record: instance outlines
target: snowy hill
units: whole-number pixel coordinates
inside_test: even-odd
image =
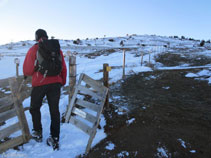
[[[200,46],[200,41],[168,37],[144,35],[143,36],[137,35],[130,35],[132,36],[120,37],[111,37],[81,40],[60,40],[61,48],[65,54],[69,51],[76,56],[77,66],[77,74],[84,73],[97,80],[101,80],[103,76],[102,71],[103,63],[107,63],[113,68],[109,74],[110,79],[109,82],[114,83],[122,79],[123,49],[126,49],[126,75],[135,74],[140,72],[153,71],[156,69],[181,69],[190,68],[196,66],[204,66],[207,70],[197,74],[188,74],[187,78],[196,76],[200,79],[207,80],[210,85],[211,83],[211,63],[200,64],[194,60],[193,62],[188,63],[183,60],[182,59],[179,65],[165,66],[158,61],[160,55],[179,54],[179,58],[195,58],[200,61],[204,55],[205,56],[211,59],[211,44],[206,42],[204,46]],[[44,143],[37,143],[33,140],[26,144],[18,151],[11,149],[4,153],[6,155],[13,155],[33,158],[42,157],[74,157],[84,153],[88,137],[83,133],[70,124],[61,124],[61,150],[55,152]],[[15,72],[16,70],[14,62],[14,58],[20,58],[20,74],[22,74],[22,65],[26,54],[28,50],[36,41],[20,41],[22,42],[12,43],[0,46],[0,79],[15,76]],[[49,133],[49,126],[50,122],[48,107],[45,102],[42,108],[42,122],[44,127],[44,139],[48,137]],[[68,96],[62,93],[60,104],[60,110],[62,114],[65,111],[68,100]],[[98,131],[96,137],[94,140],[93,146],[106,137],[103,128]],[[32,123],[30,114],[26,111],[26,115],[29,125],[31,131],[32,128]],[[27,98],[23,103],[26,108],[30,103],[30,98]],[[104,115],[101,119],[101,126],[104,127],[105,123]],[[12,124],[15,121],[11,119],[7,122],[5,126]],[[2,93],[9,93],[11,92],[0,89]],[[141,65],[141,56],[143,53],[143,65]],[[66,55],[65,59],[68,66],[68,58]],[[5,127],[0,125],[0,129]],[[150,59],[150,68],[149,65],[149,57]],[[16,133],[13,136],[20,134]],[[67,85],[69,81],[67,79]],[[209,76],[205,78],[204,76]]]

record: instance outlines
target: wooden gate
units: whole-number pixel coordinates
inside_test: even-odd
[[[85,74],[81,73],[78,83],[75,88],[75,90],[70,103],[68,106],[65,118],[66,123],[70,122],[71,123],[77,127],[90,136],[86,148],[86,154],[88,153],[91,147],[92,142],[96,134],[96,131],[100,121],[100,115],[101,115],[108,91],[108,88],[107,88],[98,82],[94,80]]]
[[[19,86],[18,82],[16,78],[11,78],[7,80],[1,80],[1,86],[5,86],[9,85],[12,95],[9,97],[5,97],[0,99],[0,124],[2,124],[3,123],[9,119],[17,116],[18,120],[17,122],[7,127],[0,130],[0,154],[10,148],[20,145],[29,141],[30,137],[31,137],[30,134],[27,122],[24,111],[29,109],[27,108],[23,108],[22,104],[22,100],[27,97],[30,93],[26,91],[25,91],[21,93],[19,91]],[[12,134],[20,130],[21,131],[21,135],[15,138],[9,139],[10,140],[4,138],[7,138]]]

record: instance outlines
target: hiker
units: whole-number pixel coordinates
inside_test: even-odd
[[[38,142],[42,142],[42,133],[41,114],[40,109],[42,105],[43,98],[46,96],[48,102],[51,119],[50,132],[50,136],[47,140],[47,144],[53,147],[54,151],[59,149],[60,122],[59,102],[60,96],[61,86],[64,86],[66,82],[66,78],[67,72],[66,65],[64,59],[63,54],[60,48],[59,41],[54,39],[48,40],[48,37],[46,31],[42,29],[38,29],[35,33],[35,40],[38,42],[30,48],[27,53],[24,61],[23,68],[23,72],[24,76],[32,76],[32,87],[30,108],[30,112],[32,117],[33,127],[32,134],[32,138]]]

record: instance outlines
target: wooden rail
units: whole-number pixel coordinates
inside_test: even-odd
[[[28,142],[31,137],[30,134],[27,121],[25,115],[24,111],[30,109],[28,108],[23,108],[22,103],[23,100],[30,95],[30,92],[25,90],[21,92],[19,91],[21,80],[23,80],[23,76],[19,78],[11,78],[0,80],[0,83],[1,87],[5,87],[9,86],[11,91],[11,96],[0,98],[0,123],[2,123],[7,120],[16,116],[18,118],[17,122],[7,127],[0,130],[0,141],[1,139],[0,148],[0,153],[1,153],[9,149],[22,144]],[[17,137],[8,140],[4,139],[9,137],[9,136],[17,131],[21,131],[21,135]]]
[[[68,106],[65,118],[66,123],[70,122],[71,123],[80,129],[84,132],[89,135],[89,139],[86,148],[86,154],[88,153],[91,147],[92,142],[96,134],[96,131],[100,121],[100,116],[102,112],[106,99],[107,94],[108,92],[108,88],[107,88],[101,84],[85,74],[82,73],[77,84],[71,100],[69,105]],[[89,100],[83,100],[77,96],[79,95],[77,94],[83,94],[87,95],[92,98]],[[89,122],[92,126],[86,124],[84,120],[85,120]],[[83,81],[88,86],[82,86]],[[86,111],[86,108],[92,111],[91,113]]]

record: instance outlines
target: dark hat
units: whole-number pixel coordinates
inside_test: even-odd
[[[48,38],[46,31],[42,29],[38,29],[35,33],[35,40],[37,41],[41,40],[39,39],[44,37],[47,38]]]

